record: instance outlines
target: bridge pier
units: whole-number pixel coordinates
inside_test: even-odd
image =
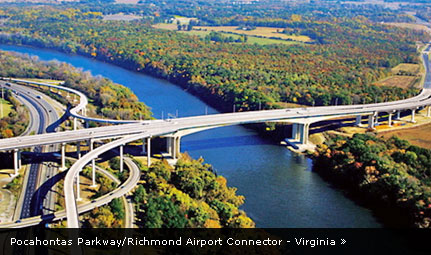
[[[388,118],[388,126],[391,127],[392,127],[392,117],[393,113],[389,113]]]
[[[121,145],[119,149],[120,151],[120,172],[122,173],[124,169],[123,164],[124,159],[123,156],[124,145]]]
[[[308,143],[309,129],[310,123],[293,123],[292,128],[292,132],[291,139],[295,141],[299,141],[300,144],[306,144]]]
[[[77,130],[77,119],[75,116],[73,119],[73,130]]]
[[[175,135],[171,135],[173,136],[167,136],[166,139],[166,151],[172,158],[173,159],[178,159],[180,155],[180,146],[181,136]]]
[[[79,180],[80,171],[79,171],[76,176],[76,201],[80,201],[83,199],[80,196],[80,178]]]
[[[411,109],[411,118],[410,122],[412,123],[416,123],[415,118],[415,110],[417,109]]]
[[[398,110],[397,113],[396,117],[394,118],[397,120],[398,120],[402,117],[400,116],[401,110]]]
[[[355,124],[356,126],[360,126],[362,122],[362,115],[357,115],[356,118]]]
[[[148,141],[146,141],[147,149],[147,166],[150,167],[151,163],[151,139],[149,136],[146,140]]]
[[[369,115],[368,120],[368,128],[370,129],[374,129],[375,122],[374,124],[375,115],[373,114],[371,115]]]
[[[179,158],[180,157],[181,149],[181,137],[179,136],[175,138],[175,152],[174,150],[175,154],[175,158]]]
[[[431,106],[427,106],[427,112],[426,117],[431,117]]]
[[[96,187],[96,178],[95,174],[96,170],[95,159],[92,159],[91,163],[92,165],[92,184],[93,185],[89,186],[93,188]],[[89,151],[92,151],[94,148],[94,141],[91,139],[89,140],[90,144]]]
[[[62,171],[66,169],[65,160],[65,145],[67,144],[63,143],[61,145],[61,165],[60,170]]]
[[[14,176],[17,176],[19,173],[20,165],[19,160],[20,162],[20,153],[18,149],[14,149],[13,151],[14,165]]]
[[[77,158],[80,159],[81,157],[81,141],[78,141],[77,144]]]
[[[146,143],[145,139],[142,139],[142,149],[141,154],[144,155],[146,154],[146,145],[145,147]]]
[[[300,136],[300,143],[302,144],[306,144],[308,143],[309,127],[310,124],[306,123],[307,124],[300,124],[301,133]]]
[[[292,130],[291,139],[296,140],[298,140],[298,125],[297,123],[293,123],[292,126]]]

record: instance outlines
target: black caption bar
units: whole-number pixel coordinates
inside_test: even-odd
[[[164,254],[306,254],[429,254],[430,249],[428,245],[431,235],[431,230],[409,229],[399,229],[395,230],[381,229],[49,229],[34,227],[17,230],[7,229],[0,230],[0,253],[5,254],[102,254],[145,254],[149,253]]]

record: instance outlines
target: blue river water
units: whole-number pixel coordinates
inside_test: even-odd
[[[312,171],[312,164],[311,160],[301,155],[296,155],[284,147],[260,137],[252,130],[239,126],[233,126],[209,130],[188,136],[182,138],[181,147],[182,152],[187,151],[192,157],[197,158],[201,156],[216,169],[217,173],[226,177],[230,186],[238,187],[237,193],[246,197],[245,204],[241,207],[256,223],[257,227],[322,228],[382,227],[371,211],[356,204],[344,196],[342,192],[334,188]],[[110,64],[80,56],[66,54],[50,50],[19,46],[0,45],[1,50],[23,53],[38,56],[40,60],[56,60],[68,63],[85,71],[89,71],[94,75],[101,75],[132,89],[139,99],[151,107],[156,118],[176,114],[180,117],[216,113],[217,111],[181,88],[169,82],[131,71]]]

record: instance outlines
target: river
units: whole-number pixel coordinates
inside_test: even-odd
[[[258,227],[320,228],[359,227],[382,227],[371,211],[356,204],[344,196],[342,192],[334,188],[312,171],[312,163],[310,159],[293,153],[284,147],[258,136],[255,131],[239,126],[233,126],[214,129],[198,133],[182,138],[181,148],[182,152],[187,151],[192,157],[197,158],[201,156],[216,169],[217,173],[226,177],[230,186],[238,187],[237,193],[245,196],[247,202],[241,207],[255,222]],[[54,51],[21,46],[0,45],[1,50],[25,53],[37,56],[42,60],[59,60],[91,72],[94,75],[101,75],[132,89],[139,99],[151,107],[155,117],[159,118],[163,116],[178,114],[179,117],[216,113],[217,111],[181,88],[169,82],[131,71],[99,61],[76,55],[70,55]]]

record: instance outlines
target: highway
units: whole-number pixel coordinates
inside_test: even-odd
[[[68,227],[79,228],[78,212],[81,212],[81,206],[77,206],[74,191],[74,180],[83,167],[103,153],[110,150],[136,140],[166,135],[174,134],[180,131],[212,127],[253,123],[284,121],[294,123],[298,123],[320,119],[360,115],[373,116],[379,112],[393,113],[394,111],[409,110],[414,111],[420,107],[431,106],[431,76],[429,68],[428,52],[429,46],[422,55],[426,71],[424,87],[419,95],[407,99],[390,102],[356,105],[322,106],[318,107],[296,108],[229,113],[179,118],[167,120],[152,120],[143,122],[135,121],[116,121],[115,123],[128,123],[120,125],[61,132],[24,137],[9,138],[0,140],[0,150],[18,149],[44,145],[73,142],[91,139],[120,138],[87,153],[70,168],[65,178],[64,190]],[[79,105],[70,110],[72,116],[86,120],[99,121],[97,119],[80,115],[78,111],[85,111],[86,97],[81,92]],[[109,193],[113,196],[126,193],[134,186],[122,185],[119,192]],[[98,200],[90,204],[97,205],[107,201]],[[102,122],[114,123],[113,121],[103,119]]]
[[[41,212],[39,205],[41,204],[40,199],[44,199],[37,194],[36,189],[46,181],[46,176],[54,176],[58,169],[50,164],[33,163],[30,166],[25,176],[23,188],[22,198],[18,201],[23,203],[16,207],[21,209],[20,218],[25,218],[36,215]],[[53,123],[59,119],[57,112],[51,104],[45,100],[44,94],[37,91],[26,86],[12,84],[8,87],[18,93],[18,96],[24,99],[22,102],[26,102],[32,118],[29,125],[34,127],[28,130],[29,131],[37,127],[35,134],[43,134],[49,123]],[[46,146],[36,146],[33,151],[35,153],[58,150],[57,145],[52,145],[47,149]],[[53,209],[54,207],[55,194],[52,192],[47,193],[46,202],[48,208]]]
[[[129,158],[125,157],[124,162],[130,170],[129,178],[122,184],[120,185],[113,191],[89,202],[83,203],[77,206],[77,211],[81,214],[92,210],[95,208],[109,203],[112,199],[121,197],[127,194],[135,188],[140,179],[141,172],[137,165]],[[0,223],[0,228],[20,228],[32,226],[37,225],[43,222],[51,222],[66,219],[66,210],[62,210],[46,215],[40,215],[23,219],[19,222],[10,222]],[[129,219],[130,223],[125,224],[133,224],[133,219]],[[134,216],[129,215],[130,218]]]

